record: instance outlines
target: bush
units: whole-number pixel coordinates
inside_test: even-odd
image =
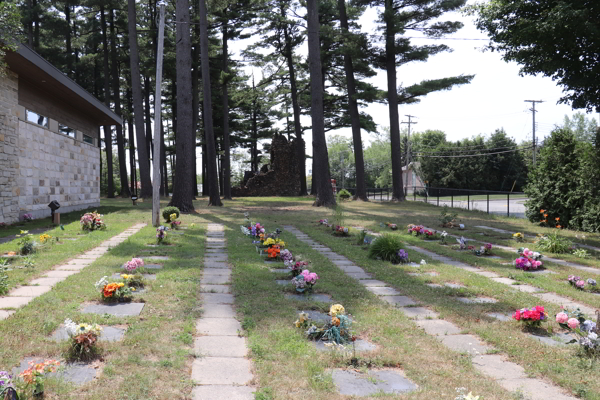
[[[600,232],[600,133],[598,133],[593,145],[587,142],[578,141],[575,134],[570,129],[557,129],[552,132],[550,137],[545,140],[540,152],[537,165],[529,175],[527,185],[524,190],[529,199],[526,203],[526,215],[533,222],[541,222],[542,218],[548,225],[591,232]]]
[[[572,247],[572,242],[564,237],[560,236],[558,232],[555,232],[546,236],[539,236],[536,242],[537,247],[540,251],[545,252],[549,252],[557,254],[564,253],[568,252]]]
[[[166,222],[169,223],[171,222],[170,217],[171,214],[176,214],[178,219],[180,215],[180,210],[176,207],[172,206],[168,206],[163,209],[162,215]]]
[[[338,198],[343,199],[341,200],[346,200],[352,197],[352,195],[348,190],[344,189],[343,189],[338,192]]]
[[[397,253],[402,248],[402,242],[397,235],[384,234],[378,238],[370,245],[369,250],[369,257],[374,258],[379,258],[386,261],[399,262]]]

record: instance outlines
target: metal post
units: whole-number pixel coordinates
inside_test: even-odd
[[[470,210],[470,194],[468,191],[467,193],[468,201],[467,199],[468,210]]]
[[[489,192],[487,195],[487,214],[489,214]]]
[[[453,208],[453,192],[451,195],[451,208]]]
[[[160,146],[161,142],[159,136],[161,131],[160,127],[162,123],[161,116],[161,88],[162,80],[163,58],[164,28],[165,4],[161,2],[160,5],[159,29],[158,36],[157,57],[156,78],[155,85],[156,89],[154,110],[155,114],[154,119],[154,147],[153,170],[153,195],[152,218],[153,226],[160,226],[160,188],[161,184],[160,169]],[[139,160],[142,162],[145,160]]]
[[[413,200],[416,201],[416,188],[417,187],[413,186]]]
[[[439,189],[437,192],[437,205],[439,208]]]
[[[510,193],[507,193],[507,217],[509,217],[510,216],[509,211],[510,197]]]

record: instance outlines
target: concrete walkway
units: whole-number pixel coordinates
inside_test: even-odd
[[[383,300],[398,307],[406,315],[410,318],[414,318],[417,325],[424,329],[426,333],[433,336],[451,350],[469,354],[472,358],[473,366],[483,374],[488,376],[507,390],[513,392],[519,391],[532,400],[576,400],[576,398],[565,394],[561,394],[561,388],[540,379],[528,378],[523,368],[519,365],[508,361],[506,356],[499,354],[486,354],[489,350],[494,351],[492,347],[486,344],[477,336],[468,334],[460,334],[461,328],[447,321],[440,319],[437,313],[425,307],[420,306],[418,301],[403,295],[394,288],[387,286],[385,282],[375,280],[360,267],[353,265],[352,267],[355,272],[346,274],[354,277],[369,290],[377,295]],[[292,226],[284,226],[285,229],[293,234],[300,240],[304,242],[330,259],[334,264],[341,256],[327,248],[312,240],[309,236]],[[443,257],[431,252],[427,252],[438,257]],[[362,276],[354,276],[353,273],[357,273]],[[345,266],[338,267],[344,271]],[[466,267],[473,268],[461,262]]]
[[[34,299],[50,291],[54,285],[79,272],[84,268],[109,251],[110,248],[118,245],[134,234],[140,231],[146,224],[142,223],[134,225],[126,230],[102,243],[98,246],[69,261],[64,264],[57,266],[45,273],[42,277],[30,281],[28,285],[18,287],[10,291],[6,296],[0,297],[0,320],[4,319],[16,312],[9,309],[17,309],[26,305]]]
[[[226,242],[223,224],[208,224],[208,228],[203,276],[201,283],[203,306],[203,313],[201,318],[197,320],[196,329],[199,336],[195,340],[195,351],[198,357],[193,363],[191,377],[195,384],[192,394],[193,400],[254,400],[254,389],[249,384],[253,379],[251,362],[247,357],[247,340],[241,336],[242,326],[236,318],[233,306],[234,299],[231,293],[231,268],[227,263]]]

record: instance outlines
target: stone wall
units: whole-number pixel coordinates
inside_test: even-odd
[[[0,222],[7,223],[11,223],[17,221],[19,216],[19,210],[18,201],[19,189],[16,183],[19,170],[18,143],[18,120],[17,116],[18,94],[18,79],[17,75],[10,71],[6,71],[6,76],[0,76]]]
[[[20,214],[27,213],[32,213],[35,219],[50,215],[50,210],[47,206],[50,201],[57,200],[61,205],[60,212],[66,212],[99,206],[99,186],[100,182],[99,167],[99,151],[97,147],[64,135],[56,133],[37,125],[19,119],[19,174],[17,181],[19,192],[18,201]]]

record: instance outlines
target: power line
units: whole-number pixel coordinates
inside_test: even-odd
[[[523,148],[496,152],[488,153],[471,154],[461,155],[437,155],[439,156],[433,155],[422,155],[416,154],[414,155],[418,157],[429,158],[454,158],[469,157],[484,156],[500,154],[527,150],[531,149],[535,146],[531,146],[529,147]]]
[[[428,154],[451,153],[465,153],[478,151],[482,151],[486,150],[493,151],[509,149],[515,149],[519,147],[516,145],[512,145],[510,146],[503,146],[491,148],[485,148],[466,150],[450,150],[442,148],[438,149],[441,150],[436,152],[424,151],[415,151],[415,153],[424,154]]]

